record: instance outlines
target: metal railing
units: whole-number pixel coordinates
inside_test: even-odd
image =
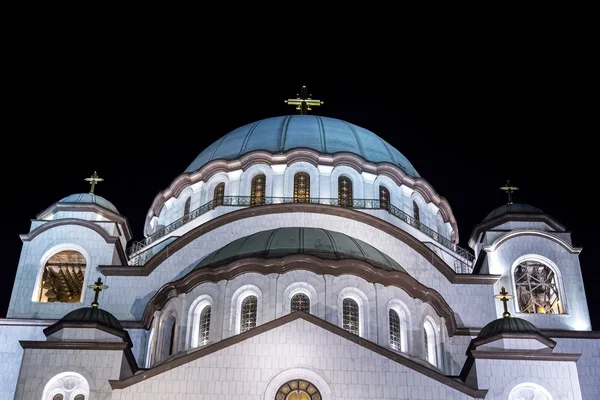
[[[128,250],[128,255],[135,265],[140,265],[146,257],[142,257],[142,250],[148,246],[189,222],[220,206],[233,206],[244,207],[280,204],[302,203],[317,204],[339,207],[338,206],[356,209],[381,209],[386,210],[399,219],[419,230],[452,252],[457,259],[454,268],[457,273],[470,273],[475,256],[470,252],[457,245],[431,228],[425,225],[400,209],[386,201],[382,203],[379,199],[355,199],[350,203],[340,205],[337,198],[312,198],[307,201],[294,201],[294,197],[265,197],[253,203],[250,196],[226,196],[223,198],[210,201],[142,240],[131,245]]]

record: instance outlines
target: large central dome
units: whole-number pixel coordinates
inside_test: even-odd
[[[375,163],[390,163],[399,167],[407,174],[412,177],[419,177],[418,173],[406,157],[388,143],[372,132],[350,123],[337,119],[311,115],[295,115],[269,118],[245,125],[232,131],[203,150],[184,172],[190,173],[198,170],[211,161],[219,159],[230,160],[237,159],[247,153],[258,150],[263,150],[272,153],[282,153],[292,149],[301,148],[306,148],[314,150],[322,154],[332,154],[346,152],[358,155],[368,161]]]

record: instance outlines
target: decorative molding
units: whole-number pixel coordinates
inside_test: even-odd
[[[398,353],[394,352],[366,339],[357,336],[346,331],[341,328],[312,315],[301,312],[294,312],[256,327],[247,331],[212,344],[186,352],[175,355],[171,358],[149,369],[122,380],[109,380],[112,389],[123,389],[208,355],[284,325],[298,319],[302,319],[378,354],[437,381],[456,390],[475,398],[485,398],[487,391],[475,389],[461,382],[450,376],[445,375],[435,370]]]
[[[197,238],[224,225],[247,218],[266,215],[286,213],[307,213],[333,215],[353,220],[373,227],[403,242],[413,249],[422,256],[444,275],[450,282],[462,284],[494,284],[500,279],[500,275],[463,275],[455,273],[436,253],[409,233],[388,222],[366,213],[347,208],[315,204],[281,204],[244,208],[220,216],[210,220],[203,224],[194,228],[168,245],[152,257],[142,266],[99,266],[101,272],[107,276],[115,275],[126,276],[147,276],[169,257]]]
[[[497,250],[499,246],[500,246],[507,241],[515,237],[522,236],[540,236],[553,241],[557,243],[564,248],[571,254],[579,254],[583,249],[574,247],[566,241],[555,234],[548,232],[539,230],[529,229],[519,229],[517,230],[512,230],[504,234],[496,239],[493,243],[482,248],[486,252],[493,252]]]
[[[478,237],[480,234],[506,222],[513,221],[536,222],[543,222],[549,225],[553,229],[559,232],[565,232],[567,228],[551,216],[547,214],[537,214],[515,213],[508,213],[495,218],[491,220],[482,222],[474,227],[468,242],[469,247],[474,249],[476,245]]]
[[[246,258],[216,267],[204,267],[194,269],[178,280],[164,285],[150,300],[147,304],[142,317],[145,327],[149,328],[155,311],[161,311],[170,299],[189,292],[202,283],[207,282],[217,282],[223,280],[230,280],[240,275],[253,272],[265,275],[274,273],[279,274],[295,270],[306,270],[321,275],[330,275],[337,276],[346,274],[359,276],[370,282],[382,284],[386,286],[396,286],[401,288],[411,296],[431,305],[439,316],[444,317],[449,335],[452,336],[456,328],[456,319],[453,311],[440,294],[436,291],[423,285],[407,273],[399,271],[384,270],[359,260],[346,259],[340,260],[325,260],[309,255],[292,255],[286,257],[274,259]]]
[[[545,329],[540,330],[549,337],[558,338],[584,339],[600,339],[600,331],[579,331],[561,330]]]
[[[148,225],[153,216],[158,216],[164,204],[169,198],[178,197],[185,188],[201,181],[207,181],[214,175],[221,172],[231,172],[239,169],[246,170],[256,164],[290,164],[297,162],[306,162],[316,166],[320,165],[331,166],[348,166],[358,171],[359,174],[363,172],[386,176],[393,180],[397,185],[405,185],[420,193],[426,201],[435,204],[439,209],[444,221],[450,223],[454,232],[454,242],[459,243],[457,223],[447,199],[439,195],[425,179],[419,177],[415,178],[408,175],[399,167],[393,164],[384,162],[380,163],[372,163],[353,153],[341,152],[334,155],[323,155],[314,150],[306,148],[296,148],[282,154],[274,154],[264,151],[255,151],[244,154],[239,160],[228,161],[224,160],[213,160],[197,171],[190,173],[184,173],[175,178],[169,187],[157,194],[146,216],[143,232],[147,232]]]
[[[554,353],[546,351],[526,350],[497,350],[493,351],[473,350],[470,355],[475,359],[485,359],[508,360],[537,361],[556,361],[575,362],[580,358],[581,354],[577,353]]]

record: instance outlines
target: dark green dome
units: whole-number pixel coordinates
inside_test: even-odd
[[[510,203],[498,207],[488,214],[483,221],[488,221],[507,214],[524,214],[537,215],[546,214],[538,208],[528,204],[522,203]]]
[[[70,312],[63,317],[59,322],[68,322],[91,323],[97,323],[112,328],[123,330],[123,328],[119,320],[110,313],[97,307],[83,307]]]
[[[244,237],[235,240],[224,247],[208,255],[195,268],[220,265],[239,259],[248,257],[271,258],[279,258],[291,255],[300,254],[310,255],[323,259],[339,260],[346,259],[356,259],[386,270],[405,271],[396,261],[372,246],[360,240],[338,232],[317,228],[288,227],[263,231]]]
[[[544,336],[536,326],[530,322],[520,318],[509,317],[505,318],[499,318],[487,324],[480,332],[476,338],[482,338],[492,336],[499,333],[535,333]]]

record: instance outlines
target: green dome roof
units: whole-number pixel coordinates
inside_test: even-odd
[[[245,125],[234,130],[212,144],[199,154],[184,172],[189,173],[195,172],[211,161],[219,159],[230,160],[238,159],[245,154],[254,151],[261,150],[273,153],[282,153],[295,148],[306,148],[314,150],[322,154],[333,154],[346,152],[358,155],[368,161],[375,163],[390,163],[399,167],[407,174],[412,177],[419,177],[418,173],[406,157],[391,145],[371,131],[339,119],[310,115],[291,115],[268,118]],[[402,135],[401,131],[398,136]]]
[[[83,307],[70,312],[63,317],[59,322],[69,322],[98,323],[108,327],[123,330],[123,328],[119,320],[110,313],[97,307]]]
[[[500,333],[535,333],[544,336],[537,327],[530,322],[520,318],[508,317],[506,318],[499,318],[487,324],[478,334],[477,338],[482,338],[494,335]]]
[[[59,203],[89,203],[96,204],[107,209],[112,211],[118,213],[117,209],[111,202],[104,198],[95,194],[87,193],[80,193],[78,194],[73,194],[64,198],[59,201]]]
[[[506,204],[498,207],[488,214],[483,221],[488,221],[507,214],[526,214],[539,215],[545,213],[541,210],[531,205],[523,203],[512,203],[510,204]]]
[[[323,259],[339,260],[344,259],[356,259],[387,270],[405,271],[398,263],[382,252],[364,242],[341,233],[317,228],[289,227],[263,231],[235,240],[224,247],[211,253],[200,262],[196,268],[200,267],[220,265],[237,259],[249,257],[272,258],[278,258],[296,254],[307,254]]]

